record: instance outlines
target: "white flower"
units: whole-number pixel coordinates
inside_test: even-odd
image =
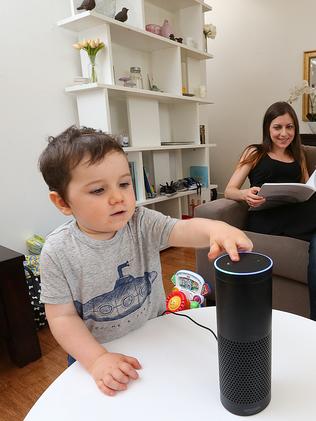
[[[301,85],[299,86],[295,86],[293,90],[290,91],[290,96],[288,100],[289,103],[291,104],[302,95],[305,94],[310,94],[311,92],[310,90],[315,88],[310,88],[308,82],[305,80],[303,80]]]
[[[217,31],[216,30],[216,26],[212,24],[205,24],[203,27],[203,31],[204,35],[206,38],[210,38],[214,39],[216,36]]]
[[[310,107],[310,111],[307,115],[307,118],[311,121],[316,121],[314,120],[316,113],[316,87],[314,86],[309,86],[309,85],[308,81],[304,80],[303,80],[300,86],[295,86],[293,90],[291,91],[290,92],[290,96],[287,102],[291,104],[301,96],[305,94],[309,96],[308,98]]]

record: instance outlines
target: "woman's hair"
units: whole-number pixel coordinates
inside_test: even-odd
[[[286,102],[276,102],[269,107],[266,112],[263,119],[263,139],[261,144],[253,144],[246,147],[242,155],[246,158],[242,158],[238,165],[239,167],[250,163],[253,169],[260,160],[272,150],[272,146],[273,144],[270,135],[270,126],[272,121],[276,118],[285,114],[289,114],[293,121],[295,129],[295,135],[293,140],[287,148],[287,152],[301,165],[301,169],[303,170],[304,160],[301,147],[301,142],[299,132],[299,123],[295,112],[291,105]]]
[[[86,127],[78,128],[72,125],[59,135],[55,137],[51,136],[48,139],[48,145],[39,157],[39,168],[50,191],[56,191],[66,202],[67,194],[67,188],[71,180],[71,171],[81,162],[84,157],[88,157],[88,165],[101,161],[107,153],[115,151],[124,154],[126,154],[114,138],[101,131]]]

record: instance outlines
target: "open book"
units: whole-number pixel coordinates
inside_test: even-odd
[[[256,208],[252,208],[252,210],[260,210],[277,206],[283,205],[289,203],[294,203],[303,202],[307,200],[315,193],[316,189],[316,169],[312,174],[309,179],[305,184],[301,183],[264,183],[258,193],[258,195],[266,198],[266,202],[260,206]]]

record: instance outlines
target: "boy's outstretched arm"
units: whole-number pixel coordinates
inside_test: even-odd
[[[108,352],[103,346],[96,341],[78,314],[72,302],[67,304],[45,304],[45,308],[46,314],[52,334],[65,351],[82,364],[92,376],[100,390],[104,393],[110,396],[115,395],[117,391],[121,391],[126,389],[130,380],[135,380],[139,377],[136,370],[141,368],[140,364],[136,358],[117,353]]]
[[[238,251],[251,251],[253,247],[251,240],[240,230],[223,222],[201,218],[193,218],[186,220],[180,220],[174,225],[169,238],[169,246],[188,247],[200,248],[209,246],[210,250],[208,256],[210,259],[214,259],[226,250],[230,257],[233,261],[238,261],[239,259]]]

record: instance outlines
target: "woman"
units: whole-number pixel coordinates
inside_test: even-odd
[[[249,210],[246,230],[267,234],[287,236],[310,241],[309,253],[308,280],[310,299],[311,319],[316,320],[316,197],[315,193],[307,202],[286,205],[260,210],[259,208],[266,200],[258,194],[263,183],[301,182],[305,183],[309,177],[305,159],[300,140],[298,119],[292,107],[287,102],[276,102],[269,107],[265,114],[263,122],[263,140],[261,144],[253,144],[247,147],[243,153],[235,171],[232,176],[225,190],[225,197],[234,200],[247,202]],[[248,176],[250,183],[250,188],[240,189]]]

